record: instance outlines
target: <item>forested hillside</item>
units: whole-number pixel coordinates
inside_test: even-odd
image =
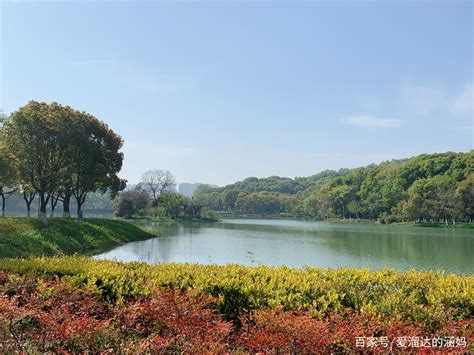
[[[244,214],[278,214],[319,218],[364,218],[388,222],[395,221],[431,221],[441,222],[472,221],[474,214],[474,150],[467,153],[451,153],[423,154],[409,159],[387,161],[380,164],[353,169],[327,170],[309,177],[300,177],[293,179],[274,176],[260,179],[252,177],[221,188],[215,188],[203,185],[196,190],[194,197],[202,204],[216,211],[226,211]]]

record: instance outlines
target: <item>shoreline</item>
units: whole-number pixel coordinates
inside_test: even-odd
[[[252,219],[275,220],[288,220],[295,221],[318,222],[326,222],[348,224],[370,224],[392,226],[407,226],[412,227],[435,228],[444,228],[448,229],[452,228],[469,229],[474,229],[474,223],[461,222],[454,224],[450,223],[447,225],[443,222],[417,222],[413,221],[407,222],[400,222],[382,223],[376,220],[348,218],[345,219],[335,218],[320,219],[316,218],[307,218],[290,216],[268,215],[237,215],[239,214],[220,215],[216,212],[219,216],[218,220],[235,219]]]

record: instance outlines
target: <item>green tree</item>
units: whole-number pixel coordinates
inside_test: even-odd
[[[135,213],[136,211],[133,200],[130,197],[122,196],[117,199],[117,200],[114,212],[117,217],[131,218]]]
[[[71,196],[76,198],[79,213],[88,193],[97,190],[117,192],[125,186],[124,181],[118,178],[117,174],[122,167],[123,155],[119,151],[123,143],[121,138],[117,135],[106,125],[87,113],[77,111],[67,106],[62,106],[56,103],[49,104],[30,101],[27,105],[18,109],[3,126],[5,145],[10,154],[15,157],[18,162],[18,167],[21,184],[30,188],[38,194],[40,202],[39,216],[47,223],[46,209],[52,198],[54,203],[60,194],[67,210]]]
[[[434,209],[432,213],[432,216],[439,221],[443,220],[447,225],[449,219],[452,218],[454,222],[454,193],[456,184],[454,180],[450,176],[446,175],[437,175],[430,178],[435,188]]]
[[[164,193],[159,196],[157,200],[157,206],[162,207],[164,212],[166,216],[173,218],[177,218],[184,209],[184,196],[178,193],[167,192],[169,193]]]
[[[380,219],[386,221],[422,219],[429,220],[446,220],[455,216],[462,219],[468,214],[466,203],[461,203],[462,197],[453,202],[453,195],[457,185],[474,172],[474,150],[466,153],[455,153],[423,154],[409,159],[386,161],[379,164],[353,169],[328,170],[309,177],[300,177],[292,179],[273,176],[266,178],[251,177],[222,188],[199,187],[194,196],[205,206],[217,211],[228,210],[243,213],[274,213],[289,212],[297,216],[336,217],[355,216],[359,218]]]
[[[40,200],[40,206],[39,215],[45,223],[47,222],[46,209],[51,195],[60,184],[64,174],[68,153],[75,148],[70,141],[69,130],[73,124],[72,117],[68,113],[69,109],[55,103],[49,104],[31,101],[25,106],[20,108],[12,114],[10,118],[4,125],[4,138],[7,151],[17,159],[20,180],[29,186],[37,192]]]
[[[470,174],[466,179],[459,183],[455,191],[454,196],[454,204],[455,214],[458,218],[466,221],[467,220],[472,223],[472,221],[474,218],[474,174]]]
[[[230,210],[228,211],[234,210],[237,199],[239,194],[239,190],[234,188],[230,188],[232,189],[226,189],[223,193],[222,202],[223,200],[223,208],[226,210]]]
[[[432,180],[424,178],[426,179],[420,179],[415,181],[408,191],[408,199],[405,207],[408,215],[410,219],[422,219],[425,221],[432,219],[434,209],[436,204],[436,187]]]
[[[13,156],[6,150],[4,146],[0,143],[0,197],[2,202],[1,209],[1,216],[5,216],[6,203],[6,199],[19,189],[17,187],[19,178],[18,173],[17,165],[15,160]],[[0,139],[1,137],[1,131],[0,133]]]
[[[201,212],[202,206],[193,198],[190,199],[188,198],[183,197],[184,207],[184,213],[185,217],[190,218],[200,218],[201,216]]]
[[[350,214],[350,216],[351,218],[353,214],[357,220],[362,213],[363,213],[364,209],[362,203],[357,199],[352,199],[347,205],[347,209]]]
[[[91,115],[83,112],[74,111],[74,127],[70,127],[71,140],[70,144],[74,145],[77,149],[70,150],[67,159],[68,166],[65,172],[66,177],[65,181],[76,201],[78,217],[88,194],[99,190],[104,193],[108,191],[115,194],[124,189],[126,185],[126,181],[119,178],[117,174],[120,172],[123,161],[123,155],[120,151],[123,145],[123,141],[121,137],[111,130],[107,125]]]
[[[121,192],[117,199],[115,201],[115,215],[119,217],[131,218],[134,215],[140,211],[144,211],[149,205],[149,197],[140,184],[138,184],[131,190]]]

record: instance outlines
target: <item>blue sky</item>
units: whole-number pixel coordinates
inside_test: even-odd
[[[145,170],[158,168],[171,170],[180,182],[202,182],[222,185],[250,176],[307,176],[328,168],[354,167],[393,158],[402,158],[426,152],[467,151],[473,148],[473,2],[469,1],[399,1],[312,1],[136,1],[132,2],[90,1],[1,1],[1,77],[0,106],[7,114],[31,100],[62,103],[91,113],[108,124],[125,139],[123,176],[134,184]]]

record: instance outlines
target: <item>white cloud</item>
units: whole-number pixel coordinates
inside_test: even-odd
[[[422,86],[412,86],[402,88],[402,95],[403,103],[408,109],[411,112],[418,115],[429,115],[444,109],[449,98],[444,91],[436,87]]]
[[[435,114],[449,115],[450,114],[460,117],[465,117],[472,118],[474,109],[474,85],[470,84],[464,86],[459,93],[448,92],[437,87],[423,86],[419,86],[403,87],[401,93],[402,103],[408,110],[412,114],[427,116]]]
[[[399,119],[387,118],[373,116],[363,115],[359,115],[357,116],[352,116],[341,119],[341,123],[342,122],[349,125],[361,127],[370,127],[381,128],[396,127],[400,126],[401,122]]]
[[[474,85],[466,85],[463,89],[461,93],[454,97],[451,108],[452,113],[459,116],[465,116],[472,117],[474,113]]]

